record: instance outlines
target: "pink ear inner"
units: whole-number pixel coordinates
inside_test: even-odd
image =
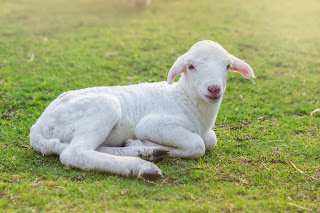
[[[171,69],[168,74],[167,81],[169,84],[172,84],[174,81],[176,75],[177,75],[175,71],[172,69]]]
[[[230,66],[230,70],[232,70],[240,72],[245,78],[255,78],[255,76],[252,69],[248,64],[241,60],[233,56],[232,55],[233,62],[231,68]]]
[[[239,69],[233,66],[229,69],[240,72],[241,74],[248,78],[249,76],[250,78],[249,71],[244,68],[239,68]]]
[[[174,68],[170,73],[169,79],[171,83],[172,82],[173,82],[175,78],[179,73],[178,73],[176,68]]]
[[[170,85],[171,84],[173,83],[176,76],[184,72],[185,71],[185,67],[183,63],[183,58],[181,55],[176,61],[170,70],[168,74],[167,81]]]

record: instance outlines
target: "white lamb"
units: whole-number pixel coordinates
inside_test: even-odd
[[[45,155],[58,154],[62,164],[84,169],[97,170],[121,175],[141,177],[153,180],[162,177],[162,171],[154,164],[145,160],[157,162],[167,157],[196,158],[203,156],[206,150],[214,148],[217,142],[215,132],[211,129],[214,125],[225,89],[228,70],[239,71],[245,78],[254,77],[254,73],[249,65],[230,54],[217,43],[206,40],[197,43],[186,53],[178,58],[168,73],[167,82],[143,83],[137,85],[108,87],[98,87],[66,92],[62,94],[51,103],[32,127],[30,133],[30,142],[33,148]],[[175,76],[183,74],[177,83],[173,83]]]

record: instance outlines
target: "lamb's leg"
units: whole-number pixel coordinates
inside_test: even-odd
[[[116,105],[116,101],[112,98],[106,97],[105,99],[101,99],[99,105],[89,105],[95,112],[94,118],[93,115],[86,117],[82,117],[73,133],[73,137],[71,140],[69,145],[64,149],[60,155],[60,161],[65,165],[69,165],[77,168],[84,169],[97,170],[110,173],[128,176],[134,176],[138,177],[141,176],[148,179],[156,179],[162,176],[160,169],[154,164],[137,157],[128,157],[112,155],[96,151],[99,146],[103,143],[118,121],[120,117],[118,108]],[[101,107],[103,103],[105,107]]]
[[[41,130],[41,126],[39,125],[34,125],[31,130],[30,137],[30,144],[36,151],[40,152],[44,155],[52,155],[57,154],[57,155],[61,154],[63,150],[67,147],[68,144],[66,143],[61,143],[60,139],[48,139],[43,137]]]
[[[205,135],[204,137],[204,141],[206,149],[207,150],[213,149],[216,145],[217,144],[217,140],[215,132],[213,130],[209,130]]]
[[[129,139],[124,143],[124,147],[140,146],[147,147],[155,147],[164,149],[169,150],[173,147],[171,147],[162,145],[155,143],[151,141],[145,140],[133,139],[135,140],[131,139]]]
[[[152,161],[156,163],[161,161],[161,160],[165,159],[166,156],[168,156],[168,152],[166,149],[153,146],[153,147],[142,146],[122,147],[109,147],[101,146],[99,147],[98,147],[97,151],[100,152],[113,155],[122,156],[126,156],[139,157],[145,160]]]
[[[161,177],[162,173],[160,169],[155,165],[149,162],[144,160],[137,157],[131,157],[117,156],[103,153],[93,150],[93,145],[87,146],[87,143],[93,144],[97,142],[90,140],[90,138],[97,139],[94,135],[88,135],[88,138],[74,138],[66,149],[64,149],[60,156],[60,161],[65,165],[69,165],[77,168],[84,169],[97,170],[110,173],[128,176],[134,176],[138,177],[141,176],[147,179],[153,180]]]
[[[160,116],[151,116],[145,118],[139,122],[135,130],[135,134],[138,139],[151,141],[160,145],[166,146],[170,146],[169,152],[169,156],[173,157],[192,158],[197,158],[203,156],[205,152],[205,145],[203,139],[199,135],[187,130],[175,123],[171,122]],[[171,117],[167,119],[172,119]]]

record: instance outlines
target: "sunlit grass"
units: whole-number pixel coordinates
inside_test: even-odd
[[[209,1],[153,0],[151,5],[143,10],[135,8],[123,1],[93,0],[64,1],[16,0],[6,1],[0,0],[0,157],[0,212],[58,211],[73,212],[101,211],[156,212],[202,212],[213,211],[282,212],[303,211],[303,208],[320,211],[320,182],[308,176],[320,179],[319,154],[320,112],[310,116],[310,112],[320,107],[320,50],[320,5],[317,0],[297,1]],[[219,146],[198,160],[167,159],[158,165],[167,175],[161,180],[154,183],[94,172],[67,168],[62,165],[57,157],[44,157],[32,150],[29,144],[29,129],[50,102],[64,91],[95,86],[124,85],[132,83],[161,81],[166,79],[166,74],[177,57],[187,51],[193,43],[203,39],[216,40],[231,53],[247,62],[253,67],[257,79],[250,81],[243,78],[237,73],[229,73],[227,89],[215,128]],[[290,161],[307,175],[302,174],[291,166]],[[201,167],[180,172],[176,170]]]

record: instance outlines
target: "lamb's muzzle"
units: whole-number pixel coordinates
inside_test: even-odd
[[[213,86],[208,86],[207,91],[208,89],[208,94],[205,95],[205,97],[213,101],[219,100],[222,96],[221,90],[221,86],[217,85],[211,85]]]
[[[162,171],[154,164],[148,161],[157,162],[164,159],[167,155],[171,157],[196,158],[203,156],[206,150],[214,148],[217,143],[216,135],[212,129],[214,125],[225,89],[228,70],[239,71],[245,78],[254,77],[253,71],[249,65],[237,58],[231,55],[217,43],[210,41],[199,41],[188,52],[178,58],[169,71],[167,82],[145,83],[136,85],[112,87],[98,87],[66,92],[62,94],[51,103],[32,127],[30,133],[30,143],[35,150],[47,155],[55,154],[60,155],[60,161],[64,164],[83,169],[97,170],[121,175],[141,177],[154,180],[162,176]],[[178,82],[174,83],[175,76],[182,74]]]

